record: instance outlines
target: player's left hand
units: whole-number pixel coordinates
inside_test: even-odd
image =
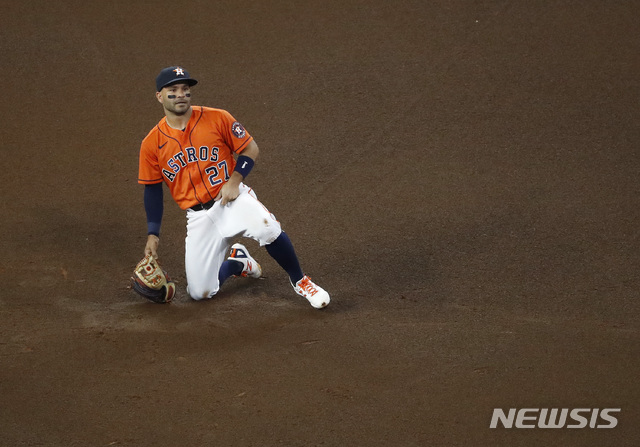
[[[236,199],[239,195],[239,190],[240,180],[233,177],[240,176],[236,173],[234,173],[229,180],[222,187],[216,199],[221,201],[221,205],[224,206]]]

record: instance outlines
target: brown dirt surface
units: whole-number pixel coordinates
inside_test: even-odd
[[[12,446],[632,446],[640,439],[639,227],[640,201],[638,99],[640,95],[640,2],[583,1],[551,2],[382,0],[134,2],[34,1],[4,2],[0,28],[2,62],[0,271],[4,285],[0,294],[0,445]],[[128,288],[128,278],[143,253],[146,231],[141,186],[136,183],[139,142],[163,114],[154,97],[154,79],[161,67],[183,64],[200,83],[194,90],[194,103],[227,109],[253,134],[262,153],[248,181],[290,235],[306,272],[333,295],[330,307],[318,312],[294,294],[284,274],[257,243],[245,242],[266,271],[264,280],[233,279],[214,300],[189,301],[183,288],[185,214],[167,198],[161,241],[161,261],[178,283],[178,298],[168,306],[145,302]],[[620,408],[615,429],[489,428],[494,408]]]

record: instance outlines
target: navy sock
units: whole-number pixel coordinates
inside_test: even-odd
[[[220,268],[218,277],[219,281],[219,287],[230,277],[235,275],[237,276],[241,274],[244,267],[242,263],[238,261],[232,260],[227,260],[223,262]]]
[[[273,243],[264,246],[270,255],[287,273],[294,285],[304,276],[293,246],[288,236],[282,231],[280,235]]]

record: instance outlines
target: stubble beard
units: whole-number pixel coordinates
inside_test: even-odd
[[[168,111],[177,116],[182,116],[189,112],[191,108],[190,102],[183,105],[175,105],[170,108],[167,108]],[[187,106],[184,108],[181,107],[185,105]]]

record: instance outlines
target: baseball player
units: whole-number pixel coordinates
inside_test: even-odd
[[[242,244],[236,243],[228,249],[232,240],[241,236],[256,240],[286,272],[295,291],[308,300],[314,308],[323,308],[330,303],[330,295],[315,283],[302,271],[292,243],[273,214],[258,200],[255,192],[243,182],[251,171],[259,153],[259,148],[250,133],[226,110],[191,105],[191,88],[198,83],[183,67],[173,66],[162,69],[156,79],[156,98],[162,104],[165,115],[143,140],[140,149],[138,182],[144,186],[144,205],[147,218],[148,236],[144,254],[157,258],[160,230],[163,213],[163,183],[167,186],[174,200],[186,213],[185,264],[188,294],[195,300],[212,298],[230,276],[258,278],[262,275],[261,267]]]

